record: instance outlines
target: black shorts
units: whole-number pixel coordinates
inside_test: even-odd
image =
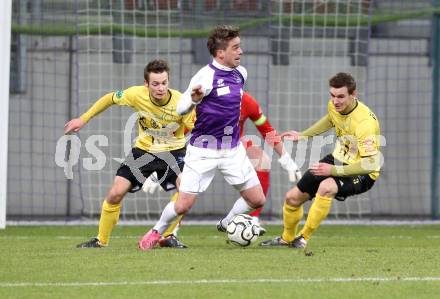
[[[335,181],[338,187],[338,192],[335,197],[338,200],[344,201],[346,197],[366,192],[374,185],[375,181],[368,175],[358,175],[351,177],[332,177]],[[322,176],[316,176],[311,173],[308,169],[303,176],[297,184],[297,186],[301,192],[306,192],[313,198],[318,190],[320,183],[328,177]],[[335,165],[334,157],[330,154],[319,161],[325,163]]]
[[[128,155],[117,171],[115,175],[123,177],[130,181],[132,185],[132,189],[129,192],[133,193],[139,191],[145,181],[152,173],[156,172],[157,174],[158,181],[164,190],[168,191],[176,188],[176,179],[183,169],[186,150],[185,148],[167,152],[149,153],[138,148],[132,148],[131,155]]]

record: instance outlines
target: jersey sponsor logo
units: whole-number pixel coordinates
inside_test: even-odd
[[[174,112],[172,111],[167,111],[166,109],[162,109],[160,115],[158,112],[157,114],[146,111],[138,111],[138,114],[140,118],[151,119],[153,119],[157,122],[165,121],[166,122],[177,122],[182,118]]]
[[[374,136],[370,136],[366,138],[365,139],[360,141],[360,146],[363,147],[364,151],[367,153],[373,153],[377,151],[376,145],[376,141]]]
[[[115,95],[117,99],[121,99],[123,95],[123,91],[121,90],[117,90],[119,91],[116,91]]]
[[[230,94],[230,90],[229,86],[223,86],[225,87],[219,88],[217,90],[217,96],[222,96],[228,94]]]
[[[161,127],[160,126],[154,119],[151,119],[150,122],[151,128],[157,129]]]

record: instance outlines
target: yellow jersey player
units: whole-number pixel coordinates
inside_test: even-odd
[[[78,118],[71,120],[65,124],[64,133],[78,132],[90,119],[114,104],[128,106],[134,109],[138,115],[138,130],[139,134],[130,154],[126,158],[117,171],[113,184],[103,202],[99,226],[98,236],[76,246],[82,248],[97,248],[107,246],[113,228],[119,218],[121,202],[127,192],[135,192],[141,189],[143,183],[152,173],[156,173],[162,188],[167,191],[178,187],[180,173],[183,168],[186,142],[184,134],[185,129],[192,129],[194,125],[194,117],[191,113],[183,116],[177,114],[176,108],[182,94],[176,90],[169,89],[169,67],[166,61],[160,60],[153,60],[147,64],[144,70],[144,86],[134,86],[122,91],[108,93],[101,98],[85,113]]]
[[[302,132],[291,131],[280,134],[287,140],[297,141],[302,138],[315,136],[325,132],[334,127],[338,138],[334,151],[315,164],[306,172],[297,185],[286,193],[283,209],[283,223],[284,227],[282,235],[261,243],[260,246],[288,246],[296,248],[305,248],[313,233],[329,213],[333,199],[342,200],[349,196],[365,192],[373,186],[379,175],[380,166],[382,161],[382,156],[379,150],[380,129],[378,119],[370,109],[356,98],[356,82],[350,74],[344,73],[338,73],[329,80],[331,98],[328,104],[328,113],[322,118],[309,128]],[[306,222],[301,231],[297,234],[297,227],[303,215],[303,204],[313,197],[315,198],[310,208]]]

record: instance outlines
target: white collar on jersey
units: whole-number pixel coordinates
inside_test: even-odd
[[[219,69],[221,70],[228,71],[232,71],[233,69],[234,68],[230,68],[219,63],[218,63],[214,58],[212,62],[213,66],[214,66]]]

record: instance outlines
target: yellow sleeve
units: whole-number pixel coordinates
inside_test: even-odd
[[[136,86],[123,90],[119,90],[114,93],[113,100],[114,103],[121,106],[128,106],[133,107],[133,99],[135,96],[136,90]]]
[[[183,116],[182,121],[186,129],[187,128],[190,132],[194,127],[194,125],[196,117],[195,109],[193,109],[192,112],[189,113]]]
[[[301,136],[310,137],[318,135],[327,131],[331,128],[333,127],[333,125],[328,116],[329,115],[326,115],[315,123],[312,126],[305,130],[301,132],[300,133]]]
[[[370,121],[363,121],[357,125],[356,130],[357,145],[359,152],[360,157],[367,157],[375,155],[379,152],[379,144],[378,140],[379,136],[376,136],[375,124]]]
[[[88,110],[88,111],[81,115],[80,118],[86,123],[92,118],[108,108],[113,105],[113,101],[112,98],[114,93],[113,92],[107,94],[102,97],[91,106]]]

